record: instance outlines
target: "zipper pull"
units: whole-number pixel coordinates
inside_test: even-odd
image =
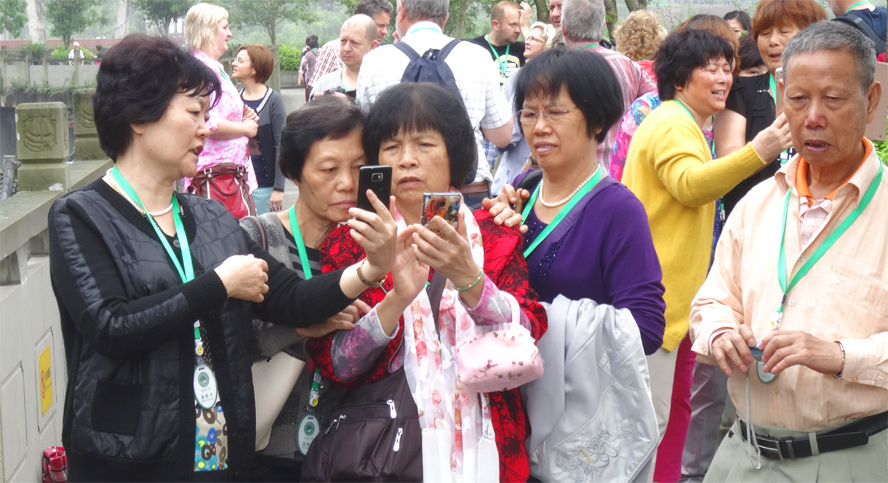
[[[390,409],[390,416],[393,420],[397,417],[397,413],[395,404],[393,400],[391,399],[390,399],[385,402],[389,405]]]
[[[400,447],[400,442],[403,432],[403,428],[399,427],[396,435],[393,447],[393,452],[398,452]]]

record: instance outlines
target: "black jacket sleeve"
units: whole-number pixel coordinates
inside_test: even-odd
[[[147,296],[131,300],[112,254],[97,228],[90,220],[85,211],[72,198],[62,198],[54,203],[49,216],[50,264],[52,283],[64,319],[69,318],[90,346],[101,355],[113,359],[133,358],[150,352],[159,345],[192,328],[195,321],[221,306],[227,297],[225,288],[215,271],[209,271],[184,284],[179,283]]]

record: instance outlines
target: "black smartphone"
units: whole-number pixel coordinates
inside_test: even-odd
[[[392,166],[382,165],[376,165],[374,166],[361,166],[359,169],[359,181],[357,203],[357,207],[364,210],[375,212],[375,210],[367,197],[366,192],[369,188],[387,207],[389,203],[391,190]]]

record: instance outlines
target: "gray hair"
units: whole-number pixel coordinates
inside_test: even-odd
[[[449,0],[400,0],[406,12],[407,19],[411,21],[430,20],[442,27],[449,13]]]
[[[359,14],[363,14],[372,18],[380,13],[384,13],[391,15],[393,10],[389,0],[360,0],[355,7],[353,12],[355,15]]]
[[[804,29],[794,36],[787,45],[782,55],[782,63],[785,74],[791,58],[798,54],[815,52],[825,50],[838,51],[852,54],[857,72],[856,76],[861,82],[864,95],[874,81],[876,58],[873,41],[857,29],[839,22],[820,21]]]
[[[562,7],[562,27],[565,37],[575,41],[585,40],[596,41],[602,40],[605,23],[605,8],[602,0],[564,0]]]

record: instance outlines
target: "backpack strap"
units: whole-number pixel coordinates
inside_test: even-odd
[[[837,21],[856,28],[874,42],[874,47],[877,56],[885,52],[885,44],[877,33],[872,29],[868,23],[859,16],[849,12],[836,17],[832,21]]]
[[[439,51],[437,55],[437,60],[444,61],[449,54],[461,41],[460,39],[453,39]]]
[[[396,42],[392,44],[407,56],[411,62],[420,58],[419,54],[411,47],[402,41],[403,42]]]

